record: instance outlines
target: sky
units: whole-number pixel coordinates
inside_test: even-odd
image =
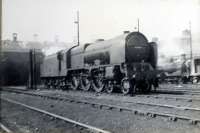
[[[99,38],[108,39],[122,34],[124,30],[134,31],[136,30],[138,17],[140,22],[140,31],[146,35],[150,42],[153,37],[157,37],[164,46],[164,51],[175,53],[179,51],[181,54],[179,47],[175,46],[177,42],[173,40],[181,37],[182,31],[189,28],[189,22],[191,22],[191,29],[193,37],[193,41],[194,47],[200,47],[200,0],[3,0],[3,39],[11,38],[14,32],[18,33],[19,39],[25,41],[29,41],[33,40],[33,34],[38,34],[38,41],[53,41],[57,35],[59,41],[68,42],[75,42],[77,33],[76,24],[73,22],[76,21],[76,12],[79,11],[80,17],[80,43],[92,42]]]

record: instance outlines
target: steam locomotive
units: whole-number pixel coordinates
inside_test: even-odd
[[[160,81],[163,82],[179,83],[180,82],[185,83],[189,83],[189,82],[193,83],[197,83],[200,82],[200,56],[197,54],[193,54],[192,60],[190,56],[191,55],[181,54],[183,55],[171,57],[165,61],[162,62],[162,66],[158,66],[158,76]]]
[[[71,47],[70,49],[60,51],[55,54],[46,57],[43,62],[41,66],[41,77],[45,85],[49,88],[73,89],[74,90],[80,89],[86,91],[93,90],[97,92],[105,91],[109,93],[119,90],[124,94],[139,92],[150,92],[154,86],[154,88],[158,88],[158,81],[156,76],[157,56],[157,44],[154,42],[148,42],[147,38],[143,34],[139,32],[133,32],[125,31],[123,34],[112,39],[108,40],[99,39],[99,40],[93,43],[88,43],[83,45]]]

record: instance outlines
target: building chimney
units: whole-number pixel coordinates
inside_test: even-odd
[[[17,39],[17,33],[13,33],[13,41],[15,41],[16,43]]]
[[[126,34],[130,33],[130,31],[125,31],[122,33]]]
[[[33,41],[38,41],[38,34],[34,33],[36,34],[33,34]]]
[[[102,38],[98,39],[94,42],[99,42],[104,41],[104,39],[100,39]]]

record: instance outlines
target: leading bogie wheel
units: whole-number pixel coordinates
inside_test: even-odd
[[[112,93],[114,91],[114,87],[113,83],[109,81],[106,86],[106,92],[108,93]]]
[[[192,82],[193,84],[198,83],[198,78],[197,77],[193,77],[192,80]]]
[[[125,95],[129,93],[130,93],[131,88],[131,84],[129,79],[128,78],[124,78],[123,80],[122,78],[121,85],[121,90],[124,95]]]

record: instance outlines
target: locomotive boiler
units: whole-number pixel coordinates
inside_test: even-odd
[[[75,46],[69,49],[58,52],[57,54],[46,57],[41,67],[41,77],[44,81],[45,85],[49,87],[62,88],[64,89],[69,88],[76,90],[77,89],[81,89],[87,91],[91,89],[97,92],[108,91],[106,92],[111,93],[116,90],[120,90],[123,94],[134,93],[137,91],[150,92],[153,86],[154,88],[158,87],[157,79],[156,75],[157,57],[157,44],[154,42],[148,42],[147,38],[143,34],[139,32],[125,32],[125,33],[112,39],[108,40],[98,40],[97,42],[84,44],[85,45]]]

